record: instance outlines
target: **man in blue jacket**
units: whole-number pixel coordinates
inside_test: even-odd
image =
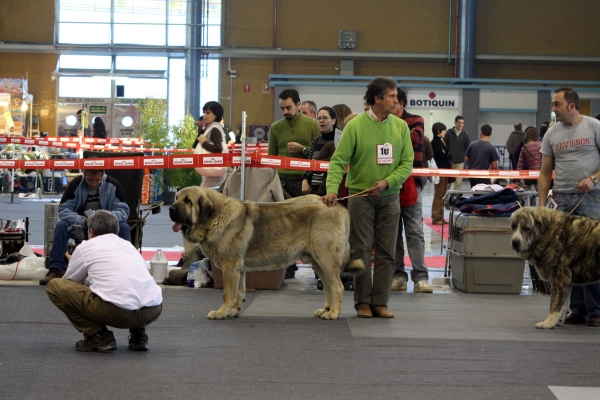
[[[112,212],[117,218],[119,222],[119,237],[126,240],[131,241],[130,228],[126,221],[129,215],[129,208],[126,202],[124,191],[116,179],[106,175],[103,170],[86,170],[83,174],[72,180],[67,187],[59,205],[58,211],[59,221],[55,229],[48,266],[49,271],[45,277],[39,281],[39,285],[47,285],[52,279],[63,277],[67,266],[64,258],[67,248],[68,241],[71,236],[69,228],[75,225],[81,226],[84,232],[87,232],[87,218],[92,212],[102,209]]]

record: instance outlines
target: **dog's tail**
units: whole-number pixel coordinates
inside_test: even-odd
[[[353,259],[355,260],[351,260],[342,267],[342,274],[346,275],[355,276],[362,274],[364,272],[365,268],[364,262],[360,259]]]

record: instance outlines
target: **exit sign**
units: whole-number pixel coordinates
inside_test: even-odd
[[[89,114],[101,114],[105,115],[107,112],[107,106],[90,106]]]

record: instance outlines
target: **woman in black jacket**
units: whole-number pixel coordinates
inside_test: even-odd
[[[437,122],[432,126],[433,138],[431,141],[431,145],[433,150],[434,158],[438,168],[448,169],[452,169],[452,165],[451,160],[452,156],[444,139],[446,135],[446,127],[442,122]],[[441,225],[448,222],[443,219],[443,198],[447,190],[449,177],[441,176],[440,177],[439,183],[435,185],[434,196],[432,206],[432,223],[435,225]]]

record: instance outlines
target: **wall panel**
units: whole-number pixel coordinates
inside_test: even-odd
[[[401,62],[379,61],[357,61],[355,64],[355,75],[370,76],[408,76],[431,77],[454,77],[454,66],[443,62]]]
[[[245,47],[260,47],[273,48],[274,4],[274,0],[227,0],[224,22],[225,26],[224,45],[228,46]]]
[[[287,48],[308,48],[332,50],[339,49],[339,30],[357,30],[357,50],[368,51],[437,52],[446,52],[448,45],[448,29],[449,1],[443,0],[365,1],[361,0],[330,0],[326,2],[315,0],[282,1],[278,0],[278,47]]]
[[[600,68],[595,65],[576,65],[552,64],[498,63],[477,63],[475,69],[475,76],[481,78],[516,79],[545,80],[571,80],[594,81],[600,81]]]
[[[259,124],[270,125],[273,121],[273,116],[274,88],[271,88],[271,94],[263,94],[263,85],[269,83],[269,74],[272,73],[273,65],[273,60],[257,59],[231,59],[231,68],[237,71],[237,77],[233,78],[232,113],[232,129],[242,122],[241,115],[243,110],[248,113],[247,124]],[[225,121],[229,122],[229,100],[225,97],[229,97],[230,79],[226,74],[227,68],[227,60],[222,60],[221,97],[219,100],[225,109]],[[244,84],[250,84],[250,93],[244,93]]]
[[[0,41],[9,42],[42,43],[53,43],[54,21],[54,0],[2,0],[0,3],[2,7],[2,12],[0,12]]]
[[[476,52],[484,54],[522,54],[600,56],[600,29],[598,29],[598,11],[600,4],[597,0],[582,0],[572,1],[556,0],[534,1],[512,0],[478,0],[477,5],[477,29]]]

